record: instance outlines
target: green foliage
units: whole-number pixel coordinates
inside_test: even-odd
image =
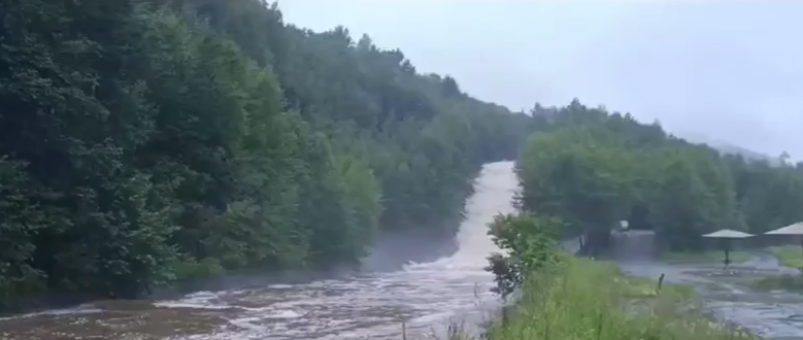
[[[597,340],[642,339],[697,339],[701,340],[722,339],[758,339],[749,333],[713,323],[698,310],[691,299],[692,290],[687,286],[665,285],[658,293],[655,281],[625,277],[618,271],[615,264],[572,258],[561,265],[560,270],[548,271],[541,275],[532,277],[525,285],[521,297],[514,306],[510,308],[504,321],[496,321],[488,330],[487,339],[593,339]]]
[[[563,236],[585,236],[584,250],[595,255],[608,246],[611,230],[616,228],[620,220],[627,220],[631,228],[656,230],[658,246],[667,251],[702,251],[710,247],[700,236],[705,233],[727,228],[759,233],[803,219],[803,211],[794,207],[800,206],[803,195],[803,166],[786,164],[772,166],[762,161],[748,161],[740,156],[724,155],[708,146],[690,143],[665,133],[658,124],[640,124],[628,114],[610,113],[603,108],[587,108],[575,100],[570,105],[560,108],[544,108],[537,105],[532,114],[544,124],[528,140],[520,155],[517,172],[523,187],[518,203],[522,209],[546,217],[554,217],[564,222]]]
[[[585,139],[584,131],[562,130],[547,134],[534,134],[523,151],[519,172],[524,190],[522,197],[522,204],[535,213],[558,218],[567,224],[570,236],[582,232],[588,233],[594,248],[604,247],[608,241],[606,237],[610,229],[627,216],[633,200],[634,157],[620,149]]]
[[[567,226],[553,217],[537,217],[525,212],[519,215],[499,215],[490,226],[490,233],[504,254],[496,254],[490,258],[491,264],[487,269],[496,275],[497,291],[505,297],[515,290],[519,293],[515,303],[505,308],[502,317],[490,323],[484,338],[493,339],[756,339],[752,334],[726,326],[717,325],[696,309],[692,287],[672,284],[662,285],[654,280],[624,276],[615,263],[578,258],[565,253],[557,247],[558,229]],[[454,332],[448,339],[471,339],[462,333]]]
[[[493,291],[505,297],[511,293],[526,280],[528,274],[537,272],[545,267],[558,262],[558,248],[557,241],[560,222],[552,219],[542,219],[526,214],[517,215],[513,214],[495,216],[494,221],[490,224],[489,233],[492,237],[493,242],[501,249],[505,251],[505,254],[494,254],[489,257],[490,265],[485,269],[495,274],[497,286]]]
[[[261,0],[226,1],[182,0],[163,2],[145,0],[79,1],[12,0],[0,3],[4,24],[0,29],[0,196],[0,309],[44,291],[111,296],[135,296],[156,285],[186,278],[218,275],[228,270],[252,267],[282,269],[355,262],[365,254],[375,235],[383,229],[430,228],[447,235],[456,229],[473,177],[483,162],[513,158],[535,122],[527,116],[467,96],[452,77],[418,73],[401,51],[378,49],[366,35],[355,43],[343,27],[318,34],[283,23],[280,9]]]

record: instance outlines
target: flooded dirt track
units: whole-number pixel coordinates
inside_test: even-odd
[[[795,274],[798,270],[781,267],[773,257],[766,255],[759,255],[744,263],[730,266],[726,271],[721,264],[691,265],[673,265],[663,264],[652,261],[618,261],[624,272],[634,275],[657,278],[664,272],[667,282],[689,284],[693,286],[702,300],[704,309],[722,321],[731,323],[747,329],[757,335],[767,339],[792,340],[803,340],[803,295],[785,292],[763,292],[752,289],[750,284],[757,278],[768,275]]]
[[[450,321],[476,325],[484,321],[488,311],[496,308],[498,301],[489,290],[493,285],[493,276],[483,270],[488,255],[497,249],[487,236],[487,225],[497,213],[514,211],[511,201],[518,186],[511,162],[486,164],[475,184],[475,194],[467,201],[466,218],[457,236],[458,250],[453,254],[430,263],[412,263],[395,272],[361,274],[304,284],[274,285],[238,291],[196,292],[176,301],[145,302],[141,301],[109,301],[79,307],[74,309],[0,319],[0,340],[135,339],[215,340],[368,339],[401,339],[403,323],[409,337],[421,339],[445,331]]]

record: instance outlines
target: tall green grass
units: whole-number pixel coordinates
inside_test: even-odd
[[[748,333],[712,322],[697,311],[691,287],[665,284],[659,292],[656,281],[630,278],[622,274],[614,264],[583,259],[570,258],[526,283],[518,302],[507,312],[505,317],[492,322],[487,331],[487,339],[494,340],[677,340],[758,339]],[[449,334],[450,340],[469,339],[456,330]]]

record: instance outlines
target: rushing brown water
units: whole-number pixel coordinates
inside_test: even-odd
[[[287,340],[292,339],[401,339],[403,323],[409,336],[419,338],[443,332],[450,322],[463,322],[474,326],[484,320],[487,311],[498,306],[497,298],[489,291],[493,284],[493,276],[482,269],[487,263],[486,257],[497,249],[487,235],[487,225],[497,213],[513,212],[512,199],[518,185],[511,162],[486,164],[475,183],[475,193],[466,203],[466,217],[457,236],[458,250],[450,256],[426,263],[409,263],[400,271],[351,275],[336,279],[289,285],[268,285],[253,289],[197,292],[175,301],[107,301],[90,304],[71,309],[0,319],[0,340],[125,339],[184,339],[188,340],[243,339]]]
[[[486,164],[475,185],[475,194],[467,202],[467,217],[457,236],[458,251],[452,255],[428,263],[410,263],[399,271],[346,276],[336,279],[289,285],[266,285],[251,289],[195,292],[175,301],[103,301],[72,308],[0,319],[0,340],[71,340],[76,339],[167,340],[214,340],[365,339],[401,339],[402,323],[406,323],[409,338],[418,339],[443,332],[451,321],[463,321],[470,325],[484,321],[484,312],[498,307],[498,300],[489,292],[493,277],[483,270],[486,255],[497,250],[487,236],[487,224],[497,212],[514,212],[510,202],[517,187],[512,162]],[[757,292],[750,289],[750,281],[761,275],[796,271],[783,269],[770,257],[758,256],[746,263],[735,265],[727,271],[717,264],[689,266],[666,265],[655,261],[649,248],[651,233],[634,231],[626,233],[616,256],[623,269],[630,274],[655,278],[665,273],[667,281],[694,284],[709,311],[723,320],[738,324],[768,339],[803,340],[803,296],[784,292]],[[578,248],[576,242],[564,246]]]

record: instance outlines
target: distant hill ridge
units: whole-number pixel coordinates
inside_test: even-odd
[[[751,150],[738,146],[725,143],[720,143],[706,142],[704,143],[720,151],[721,153],[737,155],[741,155],[747,159],[758,161],[767,161],[773,165],[780,165],[781,161],[779,157],[771,156]]]

